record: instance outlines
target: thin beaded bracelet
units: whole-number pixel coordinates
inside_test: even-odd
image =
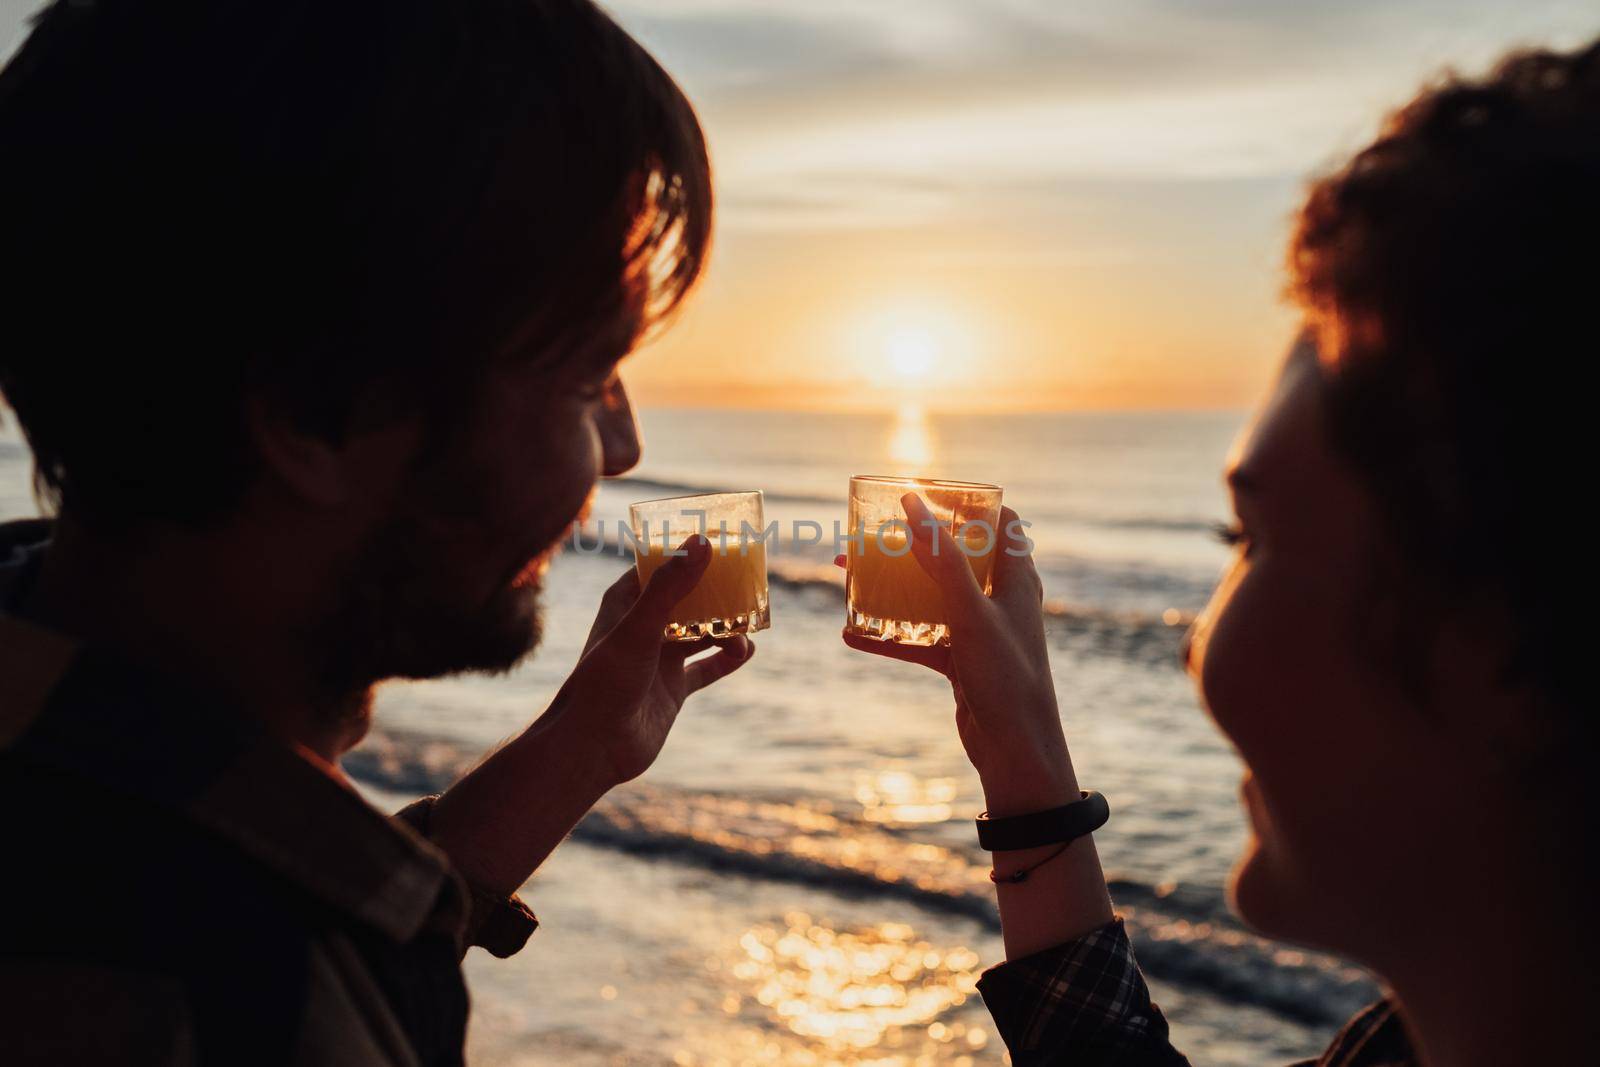
[[[1030,866],[1001,876],[992,870],[988,873],[990,880],[997,884],[1019,884],[1025,882],[1031,874],[1044,865],[1066,852],[1072,846],[1070,841]]]

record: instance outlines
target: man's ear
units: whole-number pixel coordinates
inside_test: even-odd
[[[350,499],[352,474],[345,449],[337,443],[302,426],[288,412],[265,396],[257,393],[247,398],[245,410],[247,429],[266,476],[275,480],[301,501],[315,508],[338,508]]]

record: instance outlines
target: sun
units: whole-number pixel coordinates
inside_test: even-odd
[[[958,296],[945,299],[926,295],[893,299],[881,298],[840,315],[840,355],[851,367],[849,374],[875,406],[897,405],[907,400],[960,404],[960,390],[975,385],[975,369],[983,364],[984,348],[980,321]]]
[[[920,329],[902,328],[892,332],[886,340],[886,352],[890,367],[898,379],[909,384],[919,383],[927,379],[934,367],[937,357],[937,343],[930,333]]]

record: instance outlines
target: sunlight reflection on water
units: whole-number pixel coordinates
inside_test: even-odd
[[[921,405],[914,402],[907,402],[899,408],[890,435],[887,447],[888,456],[898,473],[906,475],[927,475],[935,459],[934,440],[925,411]]]
[[[752,998],[794,1035],[811,1040],[822,1057],[816,1062],[895,1065],[929,1062],[931,1054],[948,1063],[950,1053],[983,1048],[989,1041],[987,1030],[965,1021],[940,1018],[975,994],[980,962],[977,953],[963,946],[942,949],[918,937],[910,926],[898,923],[838,929],[803,912],[787,913],[782,926],[756,925],[740,937],[732,974],[750,987]]]
[[[946,822],[953,816],[952,803],[958,795],[958,785],[954,778],[920,779],[904,770],[890,769],[871,773],[857,773],[855,796],[862,806],[862,818],[868,822],[888,824],[920,824]]]

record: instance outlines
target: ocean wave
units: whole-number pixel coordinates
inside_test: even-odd
[[[1047,633],[1055,646],[1123,659],[1164,669],[1176,664],[1183,634],[1193,619],[1193,613],[1170,609],[1158,613],[1110,609],[1053,599],[1043,602]],[[830,562],[768,555],[768,585],[809,600],[816,610],[842,611],[845,572]],[[631,558],[631,551],[612,530],[605,530],[603,540],[590,533],[581,534],[582,557],[611,556],[624,560]]]
[[[1187,516],[1091,514],[1052,511],[1048,513],[1028,516],[1032,521],[1077,525],[1109,530],[1179,533],[1205,533],[1216,527],[1217,519]],[[714,481],[695,482],[631,475],[610,479],[608,484],[626,486],[648,498],[714,494],[740,490]],[[846,501],[846,493],[824,494],[794,489],[762,487],[764,499],[773,502],[825,505],[835,509],[842,508]]]
[[[1183,635],[1193,620],[1193,613],[1170,609],[1157,613],[1108,609],[1051,599],[1042,604],[1047,634],[1057,647],[1070,647],[1093,654],[1117,657],[1161,668],[1176,666]],[[822,564],[769,557],[769,585],[824,599],[828,608],[843,608],[844,572],[830,563]]]
[[[639,499],[666,498],[744,491],[738,488],[712,483],[694,483],[640,476],[626,475],[607,480],[608,484],[629,486],[633,490],[651,495]],[[833,507],[842,507],[845,501],[845,494],[827,495],[795,491],[775,490],[762,488],[764,500],[791,503],[823,504]]]
[[[765,799],[692,792],[636,783],[608,795],[579,825],[572,836],[592,845],[760,879],[806,884],[844,895],[904,900],[930,910],[967,916],[997,930],[999,921],[986,868],[975,855],[914,839],[908,833],[841,813],[822,801]],[[1341,1021],[1377,995],[1376,987],[1363,972],[1329,956],[1284,948],[1244,930],[1227,913],[1216,889],[1157,886],[1116,878],[1110,884],[1146,972],[1159,980],[1197,987],[1233,1001],[1260,1006],[1304,1022],[1323,1024]],[[418,793],[439,792],[464,771],[477,755],[455,741],[411,734],[377,733],[344,760],[354,777],[389,790]]]
[[[1068,517],[1068,520],[1107,529],[1149,531],[1180,533],[1208,533],[1216,528],[1218,520],[1206,518],[1155,516],[1100,516],[1086,517]]]

